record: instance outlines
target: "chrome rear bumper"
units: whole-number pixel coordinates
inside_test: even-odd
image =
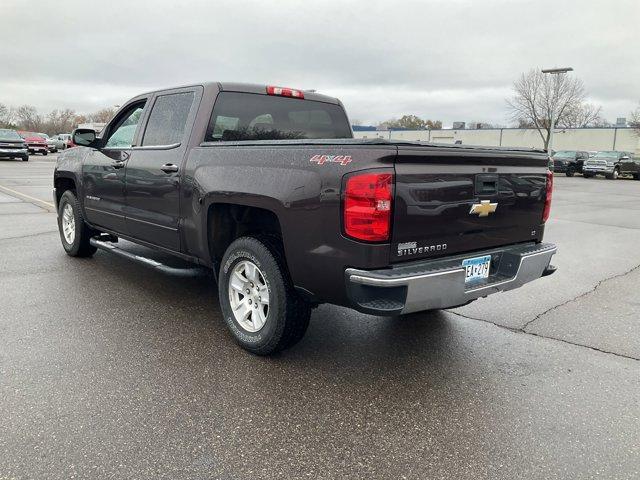
[[[373,271],[367,271],[350,268],[345,271],[347,291],[354,308],[364,312],[378,314],[396,314],[454,307],[493,293],[514,289],[543,276],[553,273],[555,269],[549,262],[558,249],[552,244],[537,244],[529,243],[496,249],[476,252],[457,256],[396,266],[389,269]],[[465,270],[462,266],[462,260],[485,255],[492,255],[491,268],[489,278],[475,283],[465,284]]]

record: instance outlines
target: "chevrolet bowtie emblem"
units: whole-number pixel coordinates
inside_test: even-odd
[[[469,214],[478,214],[479,217],[485,217],[492,213],[496,211],[498,203],[492,203],[488,200],[483,200],[478,204],[472,204]]]

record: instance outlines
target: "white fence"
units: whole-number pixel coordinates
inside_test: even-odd
[[[543,143],[537,129],[526,129],[504,128],[502,129],[457,130],[450,129],[432,130],[416,130],[364,131],[354,132],[355,138],[377,138],[407,140],[416,140],[452,144],[459,141],[463,144],[476,145],[518,147],[543,148]],[[607,150],[630,151],[640,154],[640,136],[637,131],[630,128],[584,128],[580,129],[554,129],[554,150],[579,150],[596,151]]]

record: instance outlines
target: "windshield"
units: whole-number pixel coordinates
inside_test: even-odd
[[[40,134],[39,134],[35,132],[21,131],[20,134],[23,138],[34,137],[40,137]]]
[[[22,138],[16,131],[8,129],[0,129],[0,140],[21,140]]]
[[[570,157],[571,158],[575,157],[575,151],[558,151],[554,156],[554,158],[566,158]]]
[[[39,136],[45,139],[49,139],[49,136],[47,134],[39,133],[38,132],[38,136]]]
[[[619,152],[613,151],[601,151],[603,152],[598,152],[595,157],[596,158],[601,158],[605,159],[618,158]]]

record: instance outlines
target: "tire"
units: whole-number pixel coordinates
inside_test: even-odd
[[[612,180],[617,180],[619,176],[619,171],[618,169],[614,169],[614,170],[611,174],[607,174],[606,177],[607,179]]]
[[[47,156],[48,154],[47,150],[46,152],[45,150],[42,154],[44,155],[42,156]]]
[[[568,169],[565,174],[568,177],[573,177],[575,174],[575,170],[571,169]]]
[[[300,298],[295,291],[288,274],[278,242],[268,237],[241,237],[233,242],[226,251],[223,257],[218,278],[219,301],[224,319],[236,342],[249,352],[259,355],[270,355],[291,347],[303,337],[309,323],[311,310],[309,303]],[[261,304],[259,292],[265,292],[265,288],[268,295],[268,305]],[[239,320],[237,316],[243,317],[244,312],[250,316]],[[252,269],[251,264],[257,267],[257,271]],[[234,310],[232,302],[239,308]],[[236,285],[232,286],[231,279]]]
[[[63,247],[68,255],[75,257],[91,257],[98,249],[90,244],[90,238],[99,233],[87,226],[82,215],[79,203],[73,191],[67,190],[61,196],[58,207],[58,224],[60,236]],[[73,233],[72,238],[68,238],[63,230],[64,215],[67,213],[67,207],[71,208],[71,215],[73,219]]]
[[[22,161],[29,161],[29,157],[28,155],[26,156],[20,157]]]
[[[640,174],[636,173],[634,174],[632,174],[634,180],[640,180]]]
[[[588,173],[583,173],[583,178],[592,178],[593,176],[592,174]]]

